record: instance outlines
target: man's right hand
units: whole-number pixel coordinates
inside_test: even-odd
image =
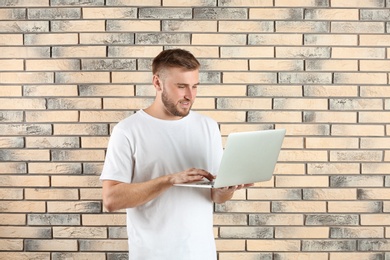
[[[215,179],[215,176],[208,172],[204,170],[195,168],[191,168],[184,171],[177,173],[171,174],[169,175],[169,179],[172,185],[177,184],[188,183],[200,181],[205,178],[211,181]]]

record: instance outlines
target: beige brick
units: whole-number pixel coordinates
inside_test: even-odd
[[[80,68],[80,64],[79,60],[75,60],[75,59],[71,60],[57,59],[53,59],[49,60],[26,60],[26,70],[29,71],[60,71],[75,70],[79,70]]]
[[[115,83],[150,83],[152,79],[152,76],[150,72],[113,72],[112,75],[112,82]]]
[[[375,35],[369,34],[371,35],[359,35],[359,45],[364,46],[386,46],[390,40],[390,35],[380,34]]]
[[[28,260],[35,259],[46,260],[50,260],[50,254],[48,251],[47,253],[43,252],[44,253],[38,252],[0,252],[0,259],[9,259]]]
[[[303,199],[306,200],[324,200],[326,201],[355,200],[357,199],[357,190],[355,189],[332,189],[326,188],[322,189],[320,188],[316,188],[314,189],[305,189],[303,192]]]
[[[0,58],[49,58],[50,56],[50,49],[47,47],[0,47]]]
[[[104,151],[102,150],[54,150],[56,151],[52,151],[52,160],[55,161],[103,161],[105,156]]]
[[[272,251],[270,252],[279,251],[277,252],[284,251],[299,251],[301,246],[301,242],[298,240],[279,240],[273,239],[275,240],[248,240],[247,243],[247,250],[250,251]]]
[[[107,238],[107,228],[103,227],[53,227],[53,237],[56,238]]]
[[[289,33],[289,37],[286,37],[286,34],[274,33],[270,34],[250,34],[248,37],[248,41],[249,45],[270,45],[272,46],[277,45],[275,46],[284,45],[301,45],[302,43],[303,35],[298,33],[290,34]],[[271,56],[267,56],[269,57],[273,57],[273,55]],[[270,53],[270,51],[267,52]],[[253,56],[248,56],[251,57]]]
[[[254,32],[252,33],[261,32],[273,32],[274,30],[273,22],[265,21],[219,21],[218,24],[218,31],[221,32],[232,32],[245,33]]]
[[[78,198],[78,190],[76,189],[25,189],[25,199],[30,200],[77,200]]]
[[[24,146],[24,139],[21,137],[0,137],[0,147],[3,148],[23,148]]]
[[[78,111],[28,111],[26,113],[26,122],[77,122],[79,119]]]
[[[114,240],[82,240],[78,243],[80,243],[80,251],[128,251],[128,243],[127,239],[123,239],[119,240],[120,239],[116,239]]]
[[[159,32],[160,30],[160,21],[137,20],[136,20],[108,20],[107,23],[107,31],[115,31],[119,32],[123,31],[128,32],[128,31],[133,32]]]
[[[86,19],[120,19],[124,18],[131,19],[137,18],[137,8],[121,7],[106,7],[102,8],[83,8],[83,18]]]
[[[0,46],[3,45],[11,46],[14,45],[23,45],[23,34],[7,34],[7,37],[1,37],[0,40]]]
[[[233,132],[248,131],[253,131],[268,130],[272,128],[274,126],[269,125],[249,124],[224,124],[222,123],[220,127],[222,135],[225,136]]]
[[[307,168],[307,173],[311,175],[312,174],[327,174],[331,175],[350,174],[360,174],[360,167],[358,163],[308,163]]]
[[[54,32],[104,32],[105,30],[105,21],[103,20],[72,20],[68,21],[51,21],[51,31]]]
[[[304,164],[292,163],[277,163],[275,167],[274,174],[283,175],[295,174],[299,174],[300,175],[305,174],[305,166]]]
[[[101,109],[101,99],[99,98],[49,98],[48,101],[48,109],[69,109],[67,110],[74,109]]]
[[[30,45],[77,45],[78,43],[78,34],[76,33],[49,33],[45,34],[25,34],[24,43]]]
[[[360,62],[359,60],[360,66],[360,70],[363,71],[372,71],[376,72],[381,71],[386,72],[390,70],[390,61],[374,60],[361,60]]]
[[[3,161],[0,165],[0,174],[18,174],[25,173],[27,172],[26,167],[26,163],[20,162],[5,162]]]
[[[281,260],[295,260],[306,259],[324,260],[328,260],[328,254],[326,253],[322,253],[312,252],[308,253],[304,252],[298,253],[292,252],[284,253],[278,252],[274,254]]]
[[[49,21],[0,21],[0,30],[3,32],[32,32],[49,32]]]
[[[358,93],[358,87],[356,86],[339,85],[329,86],[323,85],[325,86],[319,85],[306,85],[308,86],[304,86],[304,96],[323,97],[357,97]]]
[[[332,22],[331,24],[331,28],[330,32],[333,33],[345,33],[343,34],[352,33],[358,34],[363,33],[384,33],[385,29],[384,24],[380,22]]]
[[[292,110],[326,110],[328,106],[327,101],[326,99],[310,98],[275,98],[274,100],[274,104],[273,108],[275,109]]]
[[[29,148],[78,148],[80,147],[79,140],[77,137],[26,137],[26,147]]]
[[[101,96],[105,97],[110,96],[134,96],[134,92],[135,86],[133,85],[81,85],[79,86],[80,96]]]
[[[334,46],[354,46],[358,45],[358,37],[357,35],[339,34],[308,34],[304,35],[304,45],[315,45]]]
[[[276,227],[275,230],[275,238],[285,238],[290,239],[299,238],[308,239],[313,238],[311,239],[320,238],[328,238],[329,234],[329,228],[327,227]]]
[[[318,138],[306,138],[306,148],[311,149],[358,149],[359,147],[359,139],[357,138],[328,138],[320,137]]]
[[[104,98],[103,101],[103,108],[106,109],[131,109],[136,110],[147,107],[147,106],[151,105],[154,99],[150,98]]]
[[[305,212],[309,213],[322,212],[326,212],[326,202],[316,201],[278,201],[276,202],[272,202],[272,212]]]
[[[274,48],[270,47],[221,47],[221,58],[267,58],[274,57]]]
[[[17,110],[21,109],[25,110],[38,109],[45,109],[45,99],[41,98],[2,98],[0,104],[0,109],[8,109]]]
[[[215,121],[220,122],[245,122],[245,112],[241,111],[199,111],[200,113],[210,117],[214,119]]]
[[[111,33],[81,33],[80,36],[80,44],[89,45],[130,45],[134,44],[134,34],[121,32],[115,33],[117,32],[113,32]]]
[[[305,19],[310,20],[326,20],[330,21],[337,20],[344,20],[342,21],[349,20],[359,20],[359,10],[357,9],[338,9],[334,8],[332,9],[306,9],[305,12]]]
[[[49,185],[49,177],[47,176],[1,176],[0,182],[2,186],[13,187],[21,187],[25,186],[38,187],[48,187]]]
[[[377,226],[385,226],[388,221],[390,221],[390,215],[381,213],[382,214],[361,214],[361,225],[365,225],[370,226],[374,225]]]
[[[258,189],[252,188],[247,190],[248,198],[248,200],[267,200],[265,201],[272,200],[294,200],[301,199],[301,193],[299,190],[295,189],[278,189],[274,188],[270,189]],[[269,207],[267,210],[269,211]]]
[[[276,178],[276,187],[327,187],[329,186],[329,182],[328,177],[324,176],[281,176]]]
[[[362,163],[362,174],[386,174],[389,172],[390,168],[390,164],[388,163]],[[362,138],[362,147],[363,145],[363,140],[366,144],[366,140]],[[364,146],[366,146],[361,148],[366,148],[370,145],[364,145]],[[378,142],[379,140],[375,141]],[[380,147],[381,146],[377,147],[380,148]],[[384,143],[386,143],[385,141]]]
[[[32,174],[80,174],[81,172],[81,163],[64,163],[60,162],[58,163],[54,162],[46,163],[40,163],[32,162],[28,164],[29,173]]]
[[[48,202],[47,203],[47,211],[51,213],[62,213],[66,212],[67,213],[92,213],[101,212],[101,202],[79,201],[61,201],[61,203],[58,203],[58,201],[50,201]]]
[[[0,232],[1,237],[8,238],[51,238],[51,228],[49,227],[28,227],[8,226],[3,226]]]
[[[252,85],[248,86],[248,96],[252,96],[273,97],[281,97],[285,96],[292,97],[300,97],[303,95],[302,92],[302,86],[300,85],[291,85],[287,86],[277,85]]]
[[[238,226],[247,225],[247,215],[245,214],[223,214],[215,213],[213,216],[214,221],[214,225],[219,225]]]
[[[217,239],[216,242],[217,251],[241,251],[245,250],[246,245],[245,244],[245,240],[237,240],[239,239],[234,240],[228,239],[230,240]]]
[[[318,123],[357,123],[357,113],[355,112],[321,112],[311,111],[309,112],[304,112],[303,119],[304,122],[313,123],[313,122]]]
[[[276,47],[276,57],[279,58],[329,58],[330,56],[330,48],[326,47]]]
[[[344,99],[330,99],[330,109],[333,110],[383,110],[383,101],[380,99],[360,99],[356,98],[354,99],[350,98],[346,98]]]
[[[104,46],[67,46],[63,47],[53,47],[53,57],[58,58],[77,58],[81,57],[85,58],[90,57],[105,57],[106,55],[106,47]]]
[[[52,176],[52,187],[101,187],[101,183],[99,180],[99,176]]]
[[[209,32],[209,33],[213,32],[217,32],[218,28],[218,22],[216,21],[197,21],[177,20],[163,20],[162,23],[162,31],[165,32]]]
[[[121,214],[117,213],[115,214],[83,214],[82,217],[82,221],[84,226],[122,226],[126,225],[126,215],[121,213]]]
[[[218,98],[217,101],[217,109],[271,109],[272,104],[272,100],[271,99],[249,98]]]
[[[23,92],[24,96],[73,96],[77,96],[77,85],[61,85],[57,84],[55,85],[31,85],[23,86]]]
[[[329,135],[330,131],[328,125],[314,124],[285,124],[280,124],[276,125],[276,128],[282,128],[286,129],[287,135],[291,135],[298,136],[302,135],[303,136],[309,136],[313,135],[318,136]]]
[[[5,250],[10,251],[18,251],[23,250],[23,240],[21,239],[0,239],[0,250],[5,251]]]
[[[81,147],[84,148],[106,148],[108,144],[109,137],[82,137],[81,140]]]
[[[262,83],[269,84],[276,83],[276,73],[248,72],[224,72],[223,75],[223,83],[232,84],[240,84],[244,83],[249,84],[257,84]]]
[[[54,83],[54,74],[51,72],[0,72],[0,82],[4,84],[33,84],[40,83],[38,84],[50,83]]]
[[[352,162],[361,162],[365,161],[370,162],[378,162],[382,161],[383,156],[381,151],[368,151],[361,150],[357,151],[331,151],[330,154],[330,161],[338,161],[343,162],[341,161]]]
[[[254,19],[254,20],[258,19],[267,20],[295,20],[302,19],[303,17],[303,13],[302,9],[284,8],[250,8],[249,11],[249,19]]]
[[[358,61],[356,60],[307,60],[306,63],[306,71],[358,71]],[[332,54],[333,56],[333,51]],[[340,54],[343,55],[345,54]]]
[[[384,126],[378,125],[333,125],[332,127],[331,134],[334,136],[384,136],[385,132]]]
[[[110,81],[110,76],[108,72],[56,72],[56,82],[59,83],[65,83],[67,84],[72,83],[70,84],[79,83],[109,83]]]
[[[365,48],[361,47],[355,48],[350,47],[346,48],[337,47],[333,47],[332,50],[332,58],[339,59],[384,59],[385,57],[385,48]]]
[[[383,7],[383,1],[375,1],[377,0],[368,1],[352,0],[345,2],[347,1],[339,0],[332,0],[332,7],[355,7],[353,8],[361,7],[372,8],[379,7]]]
[[[105,260],[106,258],[106,254],[104,253],[82,253],[78,252],[74,253],[68,252],[54,252],[52,253],[53,259],[68,259],[87,260],[93,259],[96,260]]]
[[[102,192],[101,188],[88,188],[84,189],[79,189],[80,191],[80,200],[100,200],[102,197]]]
[[[359,112],[359,122],[362,123],[379,123],[388,122],[390,119],[390,112]]]
[[[328,210],[329,212],[342,213],[346,212],[361,213],[372,213],[381,212],[382,210],[382,205],[378,202],[358,201],[338,202],[334,201],[330,201],[329,203],[328,201]]]
[[[28,251],[77,251],[78,246],[77,241],[78,240],[62,240],[64,239],[59,240],[55,239],[47,240],[36,240],[30,239],[32,240],[26,240],[25,243],[27,252]]]
[[[18,97],[22,96],[22,87],[20,86],[12,86],[2,85],[1,88],[2,91],[0,91],[0,97]]]
[[[201,34],[193,33],[192,36],[191,44],[198,45],[245,45],[246,43],[246,35],[242,34],[206,34]]]
[[[386,73],[335,73],[334,76],[334,83],[339,84],[369,84],[367,85],[376,84],[387,84],[387,77]]]
[[[215,97],[222,96],[246,96],[246,86],[238,85],[205,85],[201,84],[203,85],[198,86],[197,95],[198,97],[209,96],[217,96]],[[148,88],[152,90],[154,94],[150,93],[150,94],[155,95],[155,91],[152,88],[148,86]],[[139,88],[140,87],[137,87],[137,92]],[[138,91],[137,94],[138,96]]]
[[[264,226],[270,225],[273,226],[284,226],[289,225],[287,226],[296,225],[303,225],[304,220],[302,214],[295,214],[293,213],[289,214],[285,214],[280,213],[276,214],[257,214],[249,215],[249,225]]]
[[[362,260],[372,259],[379,258],[382,256],[380,253],[360,252],[356,253],[348,252],[339,253],[337,252],[331,252],[330,255],[330,259],[333,260],[343,260],[347,259]]]
[[[270,204],[269,202],[249,201],[228,201],[224,203],[216,205],[216,212],[238,212],[236,213],[243,212],[249,212],[253,213],[260,212],[270,212]]]
[[[249,63],[250,70],[271,71],[303,71],[303,67],[304,65],[302,60],[291,60],[277,59],[273,59],[271,60],[250,60]]]
[[[293,123],[302,122],[302,117],[300,112],[275,111],[249,111],[248,114],[248,122],[256,122],[283,123],[289,122]],[[269,109],[269,107],[265,107],[262,109]]]
[[[2,188],[0,191],[0,198],[5,199],[3,200],[8,200],[23,199],[23,189],[6,188]],[[0,231],[1,233],[1,229]]]
[[[276,21],[276,27],[275,31],[277,32],[292,33],[326,33],[330,32],[329,23],[324,21]]]
[[[54,127],[54,135],[103,135],[108,134],[108,132],[107,125],[103,124],[55,124]]]
[[[130,111],[81,111],[80,114],[80,122],[118,122],[123,119],[124,119],[134,113]]]
[[[2,210],[2,212],[16,213],[33,212],[45,212],[46,210],[45,202],[27,201],[7,201],[4,200],[0,201],[0,206]]]
[[[244,70],[248,70],[248,61],[243,59],[233,59],[204,59],[206,60],[201,60],[201,65],[202,71],[212,70],[231,71]]]
[[[24,67],[23,60],[1,60],[0,67],[0,71],[11,71],[20,70],[20,71],[24,70]]]
[[[49,161],[50,157],[49,150],[26,149],[25,149],[15,149],[11,150],[4,150],[0,153],[3,161]]]

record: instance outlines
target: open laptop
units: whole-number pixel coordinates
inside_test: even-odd
[[[195,187],[204,188],[217,188],[267,181],[271,179],[275,168],[286,131],[285,129],[278,129],[274,130],[269,130],[246,132],[231,133],[228,137],[217,176],[211,183],[209,180],[204,181],[180,184],[174,184],[177,186]]]

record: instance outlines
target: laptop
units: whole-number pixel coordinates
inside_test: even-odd
[[[246,132],[229,133],[221,161],[218,173],[215,179],[211,183],[209,180],[197,182],[178,184],[174,186],[179,186],[205,188],[218,188],[267,181],[271,179],[275,168],[286,131],[285,129],[278,129],[274,130],[269,130]]]

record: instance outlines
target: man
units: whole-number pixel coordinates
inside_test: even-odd
[[[162,51],[152,62],[153,84],[156,90],[156,96],[152,105],[119,122],[114,128],[109,143],[105,162],[101,178],[103,182],[103,204],[108,211],[127,209],[127,227],[129,242],[129,259],[161,260],[166,259],[196,259],[211,260],[216,259],[216,253],[213,229],[213,202],[222,203],[232,198],[234,191],[249,185],[212,189],[178,187],[173,185],[215,178],[211,173],[216,173],[222,156],[222,146],[218,124],[210,118],[192,111],[191,108],[195,100],[199,81],[199,62],[190,52],[179,49]]]

